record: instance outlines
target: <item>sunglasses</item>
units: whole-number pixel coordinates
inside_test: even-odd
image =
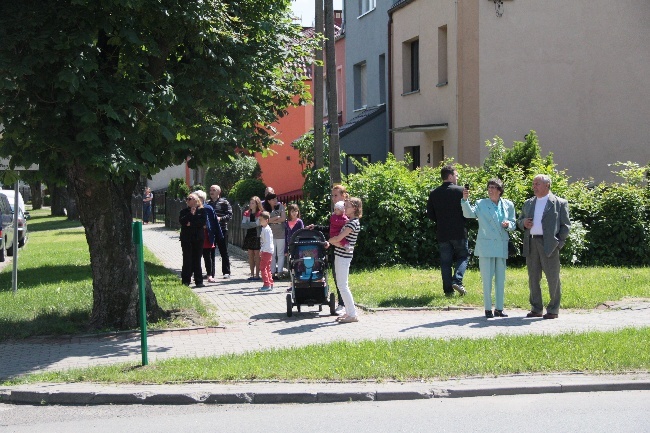
[[[188,197],[184,200],[189,201],[193,200],[193,197]]]

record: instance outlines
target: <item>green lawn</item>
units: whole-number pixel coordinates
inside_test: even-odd
[[[472,306],[483,308],[482,285],[478,268],[469,268],[465,275],[464,284],[468,291],[467,296],[446,298],[442,290],[442,283],[439,269],[420,269],[404,267],[392,267],[366,271],[352,272],[349,280],[356,302],[369,307],[445,307],[451,305]],[[641,298],[650,298],[650,268],[570,267],[566,266],[561,269],[562,291],[562,308],[577,309],[591,309],[606,301],[619,300],[626,297]],[[510,268],[506,271],[505,308],[530,309],[527,268]],[[543,277],[542,284],[544,299],[548,299],[547,285]]]
[[[599,373],[615,373],[650,370],[650,328],[606,332],[572,333],[560,335],[500,336],[494,338],[474,339],[461,338],[448,340],[426,338],[353,342],[342,342],[288,349],[280,349],[217,357],[179,358],[160,361],[143,367],[132,363],[32,375],[5,382],[5,385],[24,383],[51,382],[168,383],[199,381],[278,380],[286,381],[415,380],[443,379],[467,376],[489,376],[526,373],[578,372]]]
[[[35,335],[70,334],[84,332],[92,307],[92,283],[88,248],[83,229],[78,222],[70,222],[64,217],[52,217],[47,215],[48,211],[32,211],[29,223],[29,241],[19,253],[18,290],[14,296],[11,289],[11,263],[0,274],[0,340],[17,339]],[[177,277],[162,266],[149,252],[145,250],[145,264],[160,306],[166,310],[182,310],[196,312],[192,317],[202,316],[209,321],[214,320],[197,296],[188,288],[182,285]],[[180,319],[172,319],[159,323],[150,324],[151,328],[187,326],[187,322]]]
[[[140,367],[134,363],[28,376],[8,383],[51,381],[90,381],[144,383],[163,383],[203,380],[229,381],[234,380],[407,380],[522,373],[647,371],[650,367],[650,327],[609,332],[571,333],[554,336],[502,336],[484,339],[461,338],[448,340],[426,338],[337,343],[289,349],[280,349],[217,357],[171,359]],[[92,306],[92,286],[88,250],[83,230],[77,223],[46,215],[46,211],[33,211],[29,222],[30,239],[25,249],[20,252],[18,294],[12,295],[10,265],[0,275],[0,341],[38,335],[79,333],[85,330]],[[439,270],[393,267],[351,273],[350,284],[357,302],[372,307],[442,307],[450,305],[482,307],[480,278],[477,269],[470,269],[466,275],[467,296],[447,298],[442,295]],[[563,308],[590,309],[603,302],[629,297],[650,298],[650,271],[646,268],[582,268],[564,267],[562,271],[563,287]],[[182,285],[176,276],[164,268],[149,252],[145,251],[146,266],[161,307],[167,310],[181,310],[196,313],[212,325],[213,316],[190,289]],[[509,268],[507,272],[506,307],[528,308],[527,274],[524,268]],[[185,326],[186,322],[172,319],[149,326],[156,327]]]

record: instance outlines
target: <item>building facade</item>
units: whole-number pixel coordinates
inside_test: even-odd
[[[388,99],[388,47],[387,40],[388,10],[392,4],[393,0],[344,0],[344,24],[346,39],[346,50],[345,67],[347,74],[345,85],[345,96],[347,112],[346,122],[340,129],[340,146],[346,157],[342,164],[342,173],[355,172],[353,160],[365,159],[371,162],[385,161],[388,150],[388,130],[386,106]]]
[[[395,155],[399,159],[411,153],[415,165],[436,165],[445,157],[452,157],[461,163],[478,165],[488,156],[485,141],[499,135],[509,147],[513,141],[522,141],[531,129],[537,131],[544,154],[552,151],[557,165],[575,179],[592,177],[598,180],[614,180],[609,164],[618,161],[631,161],[646,165],[650,158],[650,49],[650,2],[643,0],[622,0],[614,5],[604,0],[548,1],[542,3],[531,0],[459,0],[455,2],[440,0],[397,0],[389,11],[391,21],[389,126]]]

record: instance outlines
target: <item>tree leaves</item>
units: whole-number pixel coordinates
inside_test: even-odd
[[[28,0],[19,3],[3,1],[0,7],[0,77],[0,118],[6,129],[0,144],[0,154],[9,155],[17,153],[16,143],[30,141],[30,151],[23,156],[36,163],[55,148],[61,155],[50,163],[66,168],[72,155],[89,160],[105,159],[107,172],[130,179],[135,175],[124,170],[142,169],[144,175],[150,175],[191,155],[195,163],[234,154],[236,147],[259,151],[276,142],[266,126],[274,122],[297,95],[303,99],[307,92],[302,80],[302,63],[295,60],[305,58],[313,47],[301,40],[300,28],[293,26],[289,17],[288,1],[218,0],[161,3],[153,0],[133,0],[71,1],[64,7],[56,0]],[[118,153],[129,162],[116,167],[111,164]]]

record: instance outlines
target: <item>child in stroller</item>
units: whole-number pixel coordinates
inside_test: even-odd
[[[335,315],[335,295],[329,292],[327,277],[328,262],[326,250],[326,242],[322,233],[316,230],[304,229],[298,231],[292,236],[288,247],[289,255],[289,263],[291,278],[291,293],[287,294],[287,315],[291,317],[293,306],[297,306],[299,313],[302,305],[319,305],[319,311],[322,311],[322,305],[330,305],[330,314]]]

